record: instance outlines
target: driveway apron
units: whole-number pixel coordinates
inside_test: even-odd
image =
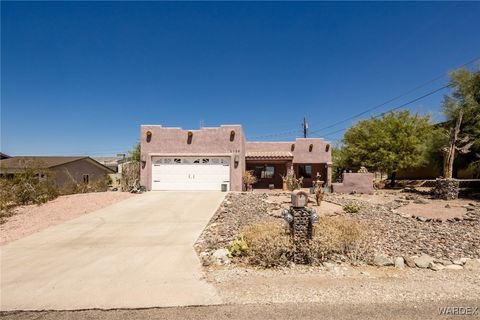
[[[67,310],[97,308],[135,308],[219,304],[221,301],[214,287],[202,279],[203,275],[199,260],[193,248],[194,243],[223,199],[226,194],[219,192],[150,192],[133,197],[111,206],[58,225],[0,247],[0,290],[0,310]]]

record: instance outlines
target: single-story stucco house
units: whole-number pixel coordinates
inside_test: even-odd
[[[224,125],[212,128],[202,128],[198,130],[184,130],[180,128],[166,127],[159,125],[141,125],[141,183],[148,190],[222,190],[243,191],[242,176],[246,170],[253,170],[259,181],[255,184],[253,188],[282,188],[282,175],[286,174],[288,169],[293,169],[297,177],[303,177],[303,187],[310,187],[318,172],[327,186],[331,185],[332,166],[331,149],[330,143],[320,138],[298,138],[294,141],[274,142],[264,142],[246,141],[243,130],[241,125]]]
[[[16,156],[6,159],[0,161],[0,174],[7,177],[23,170],[26,168],[47,169],[55,175],[57,186],[61,188],[73,178],[76,183],[92,183],[108,174],[116,173],[115,171],[103,165],[89,157],[83,156],[71,157],[73,156]]]

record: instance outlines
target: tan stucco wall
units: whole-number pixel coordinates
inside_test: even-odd
[[[332,183],[332,191],[338,193],[353,193],[351,192],[370,194],[374,192],[373,182],[374,178],[374,173],[343,173],[343,183]]]
[[[230,174],[230,190],[235,191],[242,191],[242,175],[245,169],[245,138],[241,125],[226,125],[215,128],[203,128],[199,130],[185,130],[178,128],[170,128],[157,125],[141,125],[141,154],[143,162],[141,168],[141,184],[146,186],[147,190],[151,190],[151,164],[152,156],[161,155],[191,155],[231,156]],[[190,144],[188,143],[188,131],[193,133],[192,139]],[[150,141],[147,141],[146,133],[149,130],[152,134]],[[234,161],[236,154],[239,159],[239,164],[235,168]],[[232,142],[230,138],[232,129],[236,132]]]
[[[69,172],[71,176],[75,179],[77,183],[83,183],[83,174],[88,174],[90,183],[91,183],[100,178],[104,178],[106,174],[111,172],[98,165],[95,165],[91,160],[85,159],[80,160],[76,161],[65,164],[51,168],[55,175],[57,184],[60,188],[70,181],[67,171]]]
[[[293,158],[293,163],[311,164],[316,163],[331,163],[331,145],[328,151],[326,151],[326,147],[331,143],[320,138],[298,138],[294,141],[290,142],[246,142],[246,152],[286,151],[287,152],[292,152],[294,159]],[[312,151],[309,151],[310,145],[313,145]],[[294,144],[294,150],[292,151],[292,144]]]

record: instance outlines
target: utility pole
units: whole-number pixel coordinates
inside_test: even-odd
[[[308,125],[306,117],[304,117],[303,122],[303,132],[304,138],[307,138],[307,133]]]

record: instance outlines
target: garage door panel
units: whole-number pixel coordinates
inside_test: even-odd
[[[198,158],[165,158],[166,160],[162,158],[152,159],[152,190],[221,190],[221,185],[226,183],[229,188],[230,176],[229,158],[198,157],[200,163],[191,163]],[[179,162],[173,164],[174,160]]]

